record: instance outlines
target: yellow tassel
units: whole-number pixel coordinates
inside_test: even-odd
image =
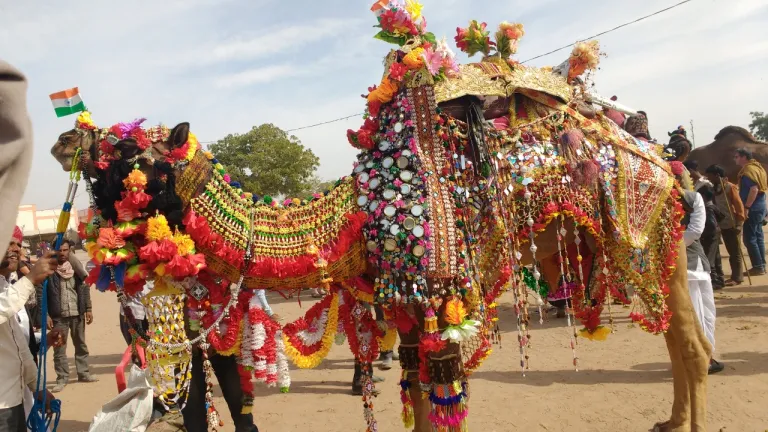
[[[397,339],[397,330],[390,328],[388,328],[383,338],[378,338],[379,346],[380,351],[392,351]]]
[[[431,318],[426,318],[424,322],[425,331],[429,333],[437,332],[438,331],[437,318],[435,317],[429,317]]]

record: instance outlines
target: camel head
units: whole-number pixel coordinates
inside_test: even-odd
[[[185,145],[189,138],[189,123],[181,123],[172,130],[163,125],[156,126],[146,129],[141,127],[142,119],[129,123],[119,123],[107,129],[99,128],[93,123],[89,112],[84,112],[79,115],[74,128],[61,134],[51,149],[51,153],[67,173],[72,169],[74,157],[79,149],[81,168],[92,178],[97,178],[100,171],[106,171],[116,162],[138,164],[149,178],[154,178],[152,168],[156,162],[176,162],[179,156],[172,151]]]
[[[118,215],[115,204],[126,190],[124,181],[132,170],[137,169],[146,175],[146,193],[152,197],[152,203],[147,207],[150,212],[158,211],[165,214],[172,224],[181,224],[181,202],[174,190],[176,172],[199,150],[199,144],[189,129],[189,123],[181,123],[171,129],[163,125],[142,128],[143,118],[126,123],[118,123],[107,129],[99,129],[91,122],[89,113],[83,113],[78,118],[75,128],[60,135],[51,152],[65,171],[71,171],[73,164],[73,159],[79,149],[81,168],[89,177],[96,180],[93,184],[94,201],[104,219],[117,221]]]
[[[65,172],[69,172],[73,166],[73,159],[78,149],[80,149],[83,156],[83,161],[88,162],[83,166],[91,177],[95,177],[94,165],[91,162],[90,155],[90,151],[97,148],[97,143],[100,133],[96,130],[86,130],[75,128],[61,134],[51,149],[51,153],[56,160],[60,163]]]

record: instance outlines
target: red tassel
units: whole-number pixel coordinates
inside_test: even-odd
[[[571,129],[561,136],[561,142],[566,145],[567,145],[574,151],[578,150],[581,146],[585,137],[582,131],[578,129]]]

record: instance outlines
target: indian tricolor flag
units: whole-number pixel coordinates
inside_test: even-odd
[[[61,117],[80,112],[85,111],[85,106],[80,96],[78,87],[51,94],[49,95],[54,107],[57,117]]]

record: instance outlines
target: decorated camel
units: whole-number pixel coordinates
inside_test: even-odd
[[[664,334],[672,363],[675,396],[670,420],[655,427],[664,431],[706,431],[706,376],[710,348],[696,319],[688,296],[677,187],[658,146],[636,140],[589,105],[598,98],[586,92],[579,77],[597,65],[597,43],[578,43],[568,61],[553,69],[525,67],[512,60],[523,26],[501,23],[492,43],[485,25],[473,21],[454,38],[463,52],[484,55],[479,63],[458,66],[448,45],[430,34],[416,2],[379,1],[373,8],[382,30],[375,37],[398,46],[386,56],[383,80],[369,90],[364,126],[348,133],[349,142],[360,150],[352,175],[310,201],[288,200],[282,203],[242,191],[212,154],[203,150],[185,122],[171,129],[161,126],[143,129],[140,121],[99,129],[84,112],[73,129],[61,135],[51,152],[67,171],[74,158],[81,158],[96,216],[83,231],[92,258],[98,265],[90,278],[101,289],[116,289],[121,300],[137,294],[148,279],[155,285],[147,300],[151,329],[147,345],[157,395],[171,410],[183,404],[188,359],[193,345],[237,356],[248,409],[252,404],[252,377],[271,383],[287,380],[284,353],[300,367],[315,367],[327,353],[337,334],[345,335],[360,366],[367,430],[376,430],[370,367],[384,333],[370,312],[374,303],[384,309],[390,325],[398,329],[404,425],[417,431],[461,431],[467,429],[469,373],[488,355],[498,317],[494,305],[501,292],[512,291],[517,318],[521,368],[527,368],[529,319],[523,265],[555,255],[562,268],[576,269],[571,309],[584,328],[572,328],[572,347],[576,338],[603,339],[611,328],[600,324],[604,306],[616,297],[634,306],[630,317],[646,331]],[[254,300],[253,289],[288,291],[323,284],[331,293],[308,310],[306,316],[281,328],[269,320]],[[213,409],[208,421],[214,428],[219,417]]]

